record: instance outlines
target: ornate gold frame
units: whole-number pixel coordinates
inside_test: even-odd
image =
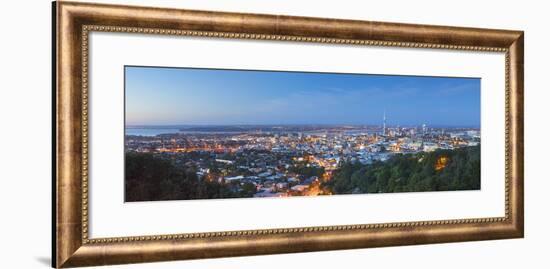
[[[344,249],[523,237],[523,31],[512,31],[329,19],[265,15],[213,12],[64,2],[53,4],[54,38],[55,123],[54,160],[54,235],[53,264],[56,268],[203,258]],[[94,31],[122,32],[164,35],[179,35],[221,38],[259,39],[301,42],[336,43],[363,46],[382,46],[504,52],[506,56],[506,184],[505,217],[412,222],[293,228],[109,238],[88,239],[88,34]]]

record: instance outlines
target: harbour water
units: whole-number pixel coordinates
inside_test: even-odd
[[[146,136],[154,136],[162,134],[171,134],[180,133],[179,129],[171,128],[126,128],[125,131],[125,135]]]

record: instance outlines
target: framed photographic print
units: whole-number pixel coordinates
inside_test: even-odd
[[[513,238],[523,237],[523,32],[518,31],[247,14],[64,2],[53,3],[54,39],[54,168],[53,183],[55,215],[53,266],[58,268],[248,255]]]

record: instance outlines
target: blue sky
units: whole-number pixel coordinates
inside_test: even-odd
[[[459,126],[480,127],[480,78],[457,78],[321,73],[254,71],[176,68],[138,67],[127,66],[125,70],[126,125],[189,125],[264,124],[365,124],[380,125],[385,109],[388,125],[418,125],[425,123],[431,126]]]

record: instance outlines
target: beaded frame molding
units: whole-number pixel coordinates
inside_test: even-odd
[[[54,156],[53,190],[55,199],[52,204],[54,225],[52,245],[52,267],[68,267],[249,255],[371,247],[523,237],[523,32],[516,31],[464,28],[312,18],[198,11],[63,2],[53,3],[54,104],[53,119],[55,123],[53,148]],[[505,162],[505,216],[499,217],[426,221],[269,229],[105,238],[88,238],[88,88],[89,36],[90,32],[117,32],[162,35],[194,36],[208,38],[223,38],[325,43],[354,45],[493,52],[505,53]]]

